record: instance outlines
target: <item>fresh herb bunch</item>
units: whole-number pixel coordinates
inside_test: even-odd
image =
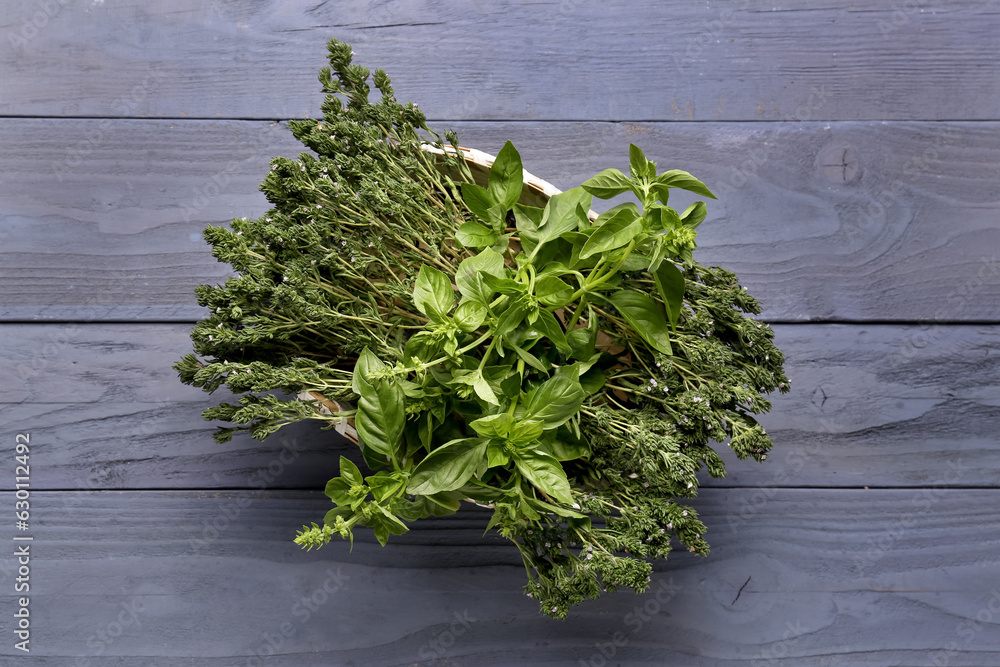
[[[682,170],[659,172],[636,145],[630,147],[630,175],[611,168],[536,207],[522,204],[522,159],[508,141],[491,167],[486,185],[478,185],[456,149],[457,137],[432,133],[416,105],[396,102],[388,77],[379,69],[372,78],[381,97],[370,102],[369,70],[352,64],[350,46],[331,40],[329,65],[319,76],[327,95],[323,119],[292,122],[291,131],[312,153],[274,161],[262,188],[274,207],[261,218],[205,229],[215,256],[239,273],[220,286],[199,286],[198,301],[212,313],[192,331],[195,352],[174,365],[184,382],[212,391],[223,385],[242,395],[237,406],[225,403],[204,411],[204,418],[233,423],[215,435],[221,443],[243,430],[262,440],[285,424],[302,419],[355,422],[368,475],[345,457],[325,490],[335,505],[322,522],[302,529],[294,541],[311,550],[336,536],[352,540],[355,526],[370,526],[381,545],[419,518],[456,512],[465,499],[494,510],[489,524],[519,547],[528,577],[527,592],[548,616],[565,617],[570,606],[625,585],[640,593],[648,584],[652,559],[666,557],[675,539],[693,552],[706,555],[705,526],[681,499],[695,496],[701,468],[720,478],[726,470],[709,442],[727,442],[739,458],[765,459],[773,442],[752,416],[770,409],[765,393],[789,390],[771,328],[746,316],[761,309],[730,272],[694,262],[696,229],[707,213],[702,201],[679,213],[667,205],[671,188],[715,198],[705,185]],[[640,203],[623,203],[590,220],[591,197],[607,199],[628,193]],[[330,413],[323,399],[357,403],[357,410]],[[279,398],[272,389],[317,399]]]

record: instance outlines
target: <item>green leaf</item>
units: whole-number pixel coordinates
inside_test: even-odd
[[[656,285],[660,295],[663,300],[672,329],[676,332],[676,326],[683,303],[685,287],[685,280],[683,274],[675,265],[668,261],[663,261],[653,274]]]
[[[539,302],[548,306],[561,307],[567,304],[575,292],[572,287],[556,276],[550,275],[539,278],[535,284],[535,295]]]
[[[510,343],[518,357],[524,360],[531,367],[543,373],[547,374],[550,369],[545,366],[535,355],[519,346]],[[513,377],[519,381],[519,376],[515,375]]]
[[[491,246],[497,242],[498,238],[498,234],[494,231],[485,227],[479,223],[470,221],[463,224],[456,231],[456,239],[464,246],[474,248],[479,248]]]
[[[499,317],[497,323],[494,329],[494,336],[502,336],[507,334],[514,330],[524,319],[525,314],[525,309],[520,302],[513,302]]]
[[[534,498],[526,498],[527,502],[537,511],[551,513],[561,516],[577,519],[587,519],[588,517],[581,513]]]
[[[376,523],[385,527],[392,534],[398,535],[407,532],[409,529],[402,521],[383,506],[376,505],[379,513],[376,517]]]
[[[627,202],[615,206],[600,214],[593,223],[593,227],[597,227],[601,226],[624,210],[628,210],[633,212],[635,217],[639,217],[641,213],[638,207],[633,202]]]
[[[462,197],[467,207],[478,217],[482,220],[492,225],[490,210],[496,203],[487,190],[487,189],[473,183],[462,182],[461,185]]]
[[[580,253],[580,259],[585,259],[595,254],[610,251],[626,245],[642,232],[642,224],[641,219],[635,216],[634,212],[628,209],[623,209],[601,226],[596,228],[584,245]]]
[[[503,206],[506,212],[518,201],[523,185],[523,172],[522,161],[512,142],[507,141],[497,156],[490,170],[487,189],[493,201]]]
[[[442,322],[454,303],[454,293],[451,282],[447,275],[431,266],[421,265],[415,284],[413,295],[414,303],[420,312],[436,322]]]
[[[473,421],[468,424],[482,437],[494,439],[503,439],[507,438],[511,426],[514,422],[514,418],[505,412],[500,414],[490,415]]]
[[[597,329],[596,326],[596,319],[592,318],[587,328],[577,328],[567,334],[567,341],[572,349],[571,357],[583,361],[589,359],[595,354]]]
[[[392,474],[382,471],[375,475],[367,478],[366,481],[376,502],[380,503],[386,498],[390,496],[397,491],[403,484],[403,480],[399,478],[397,473]]]
[[[540,309],[538,318],[533,326],[548,338],[556,347],[559,352],[565,355],[571,354],[572,349],[558,321],[552,312]]]
[[[574,503],[569,483],[565,472],[559,462],[553,456],[534,450],[528,450],[517,453],[514,460],[518,470],[538,489],[548,496],[570,505]]]
[[[602,389],[606,382],[606,373],[601,369],[592,367],[585,372],[580,378],[581,385],[588,396],[593,394]]]
[[[649,161],[646,158],[642,149],[635,145],[630,143],[629,149],[630,169],[632,180],[636,182],[641,182],[645,180],[647,176],[647,169]]]
[[[485,453],[487,441],[480,438],[467,438],[451,441],[434,450],[418,464],[411,474],[407,487],[409,493],[427,495],[457,489],[466,483],[474,474]]]
[[[348,493],[352,487],[352,483],[342,477],[337,477],[328,481],[325,488],[325,494],[335,503],[339,506],[349,506],[356,498]]]
[[[492,440],[488,445],[486,450],[488,467],[503,467],[509,464],[510,460],[510,456],[505,450],[503,444]]]
[[[676,228],[680,225],[680,219],[676,211],[671,207],[660,205],[652,205],[647,210],[646,214],[650,221],[649,226],[650,233],[667,231],[668,232]]]
[[[477,370],[474,376],[473,389],[479,398],[493,405],[499,405],[499,401],[488,381]]]
[[[527,236],[531,239],[536,239],[538,228],[541,225],[544,213],[543,208],[519,204],[515,204],[513,208],[517,230],[522,237]]]
[[[484,283],[494,291],[506,295],[518,295],[527,291],[527,286],[512,279],[505,277],[499,278],[487,273],[482,273],[481,277]]]
[[[340,458],[340,475],[351,484],[362,484],[364,479],[358,467],[351,461],[342,455]]]
[[[513,423],[508,432],[507,438],[512,442],[519,445],[526,445],[535,443],[540,437],[544,430],[544,424],[538,420],[526,419]]]
[[[572,443],[558,437],[557,439],[545,443],[545,449],[555,458],[560,461],[566,461],[573,460],[590,456],[590,447],[582,440],[576,443]]]
[[[593,177],[583,182],[581,187],[594,196],[603,199],[609,199],[623,193],[634,189],[632,184],[626,176],[620,171],[616,169],[606,169]]]
[[[689,191],[714,199],[717,197],[700,181],[687,172],[680,170],[671,170],[662,173],[657,177],[655,182],[673,188],[683,189]]]
[[[404,403],[406,399],[402,388],[395,379],[384,379],[371,382],[365,377],[364,368],[373,370],[387,367],[366,347],[356,364],[352,378],[352,386],[360,388],[357,413],[355,417],[356,427],[361,440],[374,451],[395,459],[402,437],[405,421]]]
[[[555,195],[548,200],[543,211],[543,217],[538,229],[538,243],[543,244],[558,237],[567,232],[576,230],[580,222],[587,220],[587,211],[590,207],[593,197],[580,186]]]
[[[467,258],[461,262],[456,273],[456,283],[464,298],[488,305],[495,292],[483,283],[480,277],[480,273],[485,273],[499,278],[506,277],[506,273],[503,256],[488,247],[477,255]]]
[[[692,229],[697,228],[705,218],[707,213],[707,208],[704,202],[698,201],[687,208],[680,218],[681,223]]]
[[[665,354],[672,354],[669,336],[669,328],[665,318],[654,300],[645,294],[630,290],[621,290],[610,295],[610,300],[637,334],[653,348]]]
[[[579,380],[579,366],[575,365],[560,367],[551,378],[528,392],[523,403],[525,419],[535,419],[543,422],[545,430],[553,429],[562,425],[578,412],[586,396]]]
[[[352,391],[356,394],[361,395],[361,386],[359,383],[359,378],[366,378],[371,375],[374,371],[383,370],[387,367],[369,348],[365,347],[360,354],[356,362],[352,377]]]
[[[459,329],[465,332],[469,332],[474,331],[482,325],[488,315],[488,311],[486,306],[476,301],[465,301],[459,305],[454,314],[454,320]]]

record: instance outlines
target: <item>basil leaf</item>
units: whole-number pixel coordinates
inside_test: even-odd
[[[503,467],[509,464],[510,460],[510,456],[505,452],[503,444],[493,441],[488,444],[486,452],[487,456],[488,467]]]
[[[473,421],[468,424],[482,437],[494,439],[503,439],[507,438],[510,428],[514,421],[513,417],[505,413],[490,415]]]
[[[393,379],[385,379],[371,383],[366,376],[373,372],[387,367],[366,347],[359,356],[352,377],[352,388],[356,389],[359,396],[358,408],[355,420],[358,433],[365,445],[380,454],[395,458],[402,439],[405,417],[404,409],[405,395],[399,383]]]
[[[516,444],[523,445],[533,444],[539,439],[544,430],[544,425],[540,421],[528,419],[529,420],[522,420],[512,424],[507,436],[510,441]]]
[[[413,295],[414,303],[420,312],[436,322],[442,322],[454,303],[454,293],[451,282],[447,275],[431,266],[421,265],[415,284]]]
[[[454,321],[461,331],[466,332],[472,332],[479,328],[483,323],[488,315],[486,306],[476,301],[465,301],[459,305],[454,314]]]
[[[485,273],[499,278],[506,277],[506,273],[503,256],[492,249],[487,248],[475,256],[467,258],[461,262],[456,273],[456,283],[464,298],[486,305],[491,301],[495,292],[483,283],[480,277],[480,273]]]
[[[517,295],[526,292],[527,287],[523,284],[506,277],[497,277],[487,273],[482,273],[481,277],[484,283],[494,291],[506,295]]]
[[[606,222],[620,213],[624,210],[628,210],[633,212],[635,217],[639,217],[641,214],[638,208],[634,203],[627,202],[625,203],[614,206],[598,216],[593,223],[593,227],[598,227],[606,223]]]
[[[594,196],[603,199],[609,199],[623,193],[634,189],[633,185],[623,173],[616,169],[606,169],[593,177],[583,182],[581,187]]]
[[[572,505],[574,501],[566,474],[559,462],[551,455],[533,450],[527,450],[516,454],[514,460],[518,470],[538,489],[548,496],[568,504]]]
[[[356,394],[361,395],[361,386],[358,382],[359,378],[367,378],[373,371],[380,370],[384,370],[387,366],[366,346],[360,354],[356,362],[352,377],[352,391]]]
[[[355,421],[356,428],[360,438],[367,446],[377,452],[393,459],[397,458],[397,450],[402,441],[403,430],[405,425],[404,403],[405,399],[403,391],[395,380],[384,379],[373,385],[362,377],[359,381],[361,390]]]
[[[672,263],[668,261],[663,261],[653,274],[657,288],[665,306],[671,327],[675,331],[679,315],[682,307],[685,287],[685,279],[680,270]]]
[[[571,353],[572,349],[558,321],[552,312],[540,309],[538,318],[533,326],[543,333],[556,347],[560,353],[567,355]]]
[[[477,371],[474,375],[473,388],[478,397],[487,402],[494,405],[499,405],[499,401],[488,381]]]
[[[467,207],[478,217],[485,222],[490,222],[490,216],[489,209],[496,204],[487,189],[473,183],[462,182],[461,185],[462,197]]]
[[[545,448],[553,457],[560,461],[566,461],[589,457],[591,452],[589,447],[585,441],[581,440],[573,444],[562,438],[558,438],[546,443]]]
[[[601,369],[592,367],[585,372],[580,378],[581,385],[588,396],[600,391],[604,386],[606,382],[606,373]]]
[[[655,182],[671,188],[676,188],[689,191],[714,199],[717,197],[700,181],[687,172],[682,170],[669,170],[657,176]]]
[[[635,216],[634,212],[628,209],[624,209],[600,226],[596,228],[583,246],[579,256],[581,260],[601,252],[606,252],[626,245],[642,232],[642,224],[641,219]]]
[[[545,305],[550,306],[561,307],[567,304],[574,294],[573,288],[565,282],[557,277],[550,275],[539,278],[535,283],[535,295],[539,302]]]
[[[582,361],[589,359],[595,354],[596,346],[596,322],[592,322],[592,324],[586,328],[579,328],[572,331],[567,334],[567,340],[572,350],[571,357]]]
[[[677,228],[680,224],[680,218],[675,210],[671,207],[659,205],[653,205],[647,209],[647,216],[649,220],[649,229],[650,233],[661,232],[668,232]]]
[[[519,302],[513,302],[499,317],[497,323],[494,329],[494,336],[502,336],[507,334],[514,330],[524,319],[526,312],[524,306]]]
[[[555,195],[548,200],[543,211],[543,217],[538,229],[538,243],[543,244],[558,237],[567,232],[576,230],[581,220],[586,221],[586,212],[589,208],[592,200],[592,196],[579,186]]]
[[[531,367],[543,373],[547,374],[550,369],[545,366],[537,357],[530,352],[517,345],[511,344],[517,356],[524,360]],[[519,379],[515,373],[514,377]]]
[[[578,512],[534,498],[526,498],[527,502],[537,511],[551,513],[561,516],[578,519],[585,519],[589,517]]]
[[[586,395],[579,381],[579,366],[575,365],[560,367],[551,378],[528,392],[523,403],[524,411],[523,419],[535,419],[543,422],[545,431],[559,427],[577,413],[584,400]]]
[[[340,474],[345,480],[351,484],[362,484],[364,479],[358,467],[351,461],[342,455],[340,458]]]
[[[325,488],[325,494],[335,503],[339,506],[349,506],[355,498],[351,496],[349,492],[353,485],[350,481],[342,477],[339,477],[329,480]]]
[[[479,223],[470,221],[463,224],[456,231],[456,239],[464,246],[474,248],[478,248],[490,246],[496,243],[498,239],[498,234],[494,231],[485,227]]]
[[[407,492],[420,495],[429,495],[458,488],[465,484],[473,475],[485,452],[487,441],[480,438],[466,438],[449,442],[434,450],[415,467],[407,485]]]
[[[687,208],[680,218],[680,222],[691,229],[697,228],[705,218],[707,213],[707,208],[704,202],[698,201]]]
[[[530,239],[536,239],[538,228],[542,222],[544,212],[542,208],[520,204],[516,204],[513,208],[516,223],[516,227],[521,237],[527,237]]]
[[[523,172],[522,161],[512,142],[508,140],[497,156],[490,170],[487,189],[490,196],[494,202],[503,206],[506,212],[515,204],[520,196],[523,184]]]
[[[668,325],[663,315],[654,300],[645,294],[630,290],[621,290],[610,295],[610,300],[637,334],[653,348],[665,354],[672,354],[670,342]]]
[[[383,471],[375,475],[367,478],[366,480],[373,496],[376,501],[380,503],[386,498],[398,490],[404,482],[396,476]]]
[[[645,180],[647,176],[648,166],[649,161],[646,158],[642,149],[635,145],[630,143],[629,149],[630,171],[631,177],[634,182],[641,182]]]

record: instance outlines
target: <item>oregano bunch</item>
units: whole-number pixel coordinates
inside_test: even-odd
[[[309,550],[368,526],[382,545],[421,518],[455,512],[467,501],[493,510],[488,524],[520,549],[528,580],[526,591],[547,615],[564,618],[570,606],[624,585],[640,592],[648,585],[652,559],[667,557],[675,542],[705,556],[705,527],[684,500],[697,494],[697,471],[724,476],[724,464],[709,443],[727,443],[740,458],[765,459],[773,442],[752,416],[770,409],[765,393],[789,390],[771,329],[747,316],[761,310],[731,272],[694,261],[696,230],[707,214],[702,201],[680,213],[668,205],[671,190],[681,189],[714,199],[707,186],[683,170],[661,171],[633,144],[628,175],[611,168],[536,207],[522,204],[523,172],[520,155],[509,141],[498,154],[485,181],[478,184],[459,155],[457,137],[432,133],[415,104],[398,104],[384,71],[371,76],[380,98],[370,101],[369,70],[353,65],[350,46],[331,40],[330,65],[319,75],[327,95],[321,120],[292,122],[291,131],[310,151],[295,160],[276,158],[262,188],[274,207],[261,218],[205,230],[215,256],[238,272],[223,285],[198,287],[199,303],[211,311],[191,332],[196,351],[175,365],[183,381],[212,391],[223,385],[242,395],[237,405],[224,403],[203,412],[207,419],[231,422],[215,436],[222,442],[243,430],[262,440],[286,423],[304,419],[354,422],[366,471],[342,456],[339,473],[325,488],[334,506],[321,521],[302,528],[294,541]],[[591,200],[629,194],[636,198],[591,218]],[[330,399],[358,407],[334,412],[324,409]]]

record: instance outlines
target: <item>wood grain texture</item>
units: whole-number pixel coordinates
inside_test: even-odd
[[[565,123],[452,123],[463,143],[496,153],[508,138],[521,148],[526,167],[561,188],[573,187],[609,165],[627,169],[628,142],[640,143],[662,169],[681,167],[702,178],[719,195],[699,233],[699,262],[730,267],[763,303],[765,319],[784,321],[878,320],[995,321],[1000,315],[1000,227],[996,224],[1000,207],[1000,127],[995,123],[695,123],[691,124]],[[199,233],[208,224],[222,224],[235,217],[263,215],[268,203],[257,189],[272,155],[297,156],[302,148],[280,124],[233,121],[137,121],[8,119],[0,121],[0,171],[0,267],[0,320],[193,320],[203,315],[192,294],[195,284],[220,282],[228,267],[215,261]],[[681,209],[694,199],[678,193],[674,204]],[[595,210],[610,205],[598,199]]]
[[[1000,119],[1000,92],[994,66],[1000,42],[1000,18],[990,0],[895,3],[885,0],[861,4],[790,0],[775,3],[714,1],[701,3],[618,0],[600,3],[577,0],[554,2],[474,0],[458,3],[424,0],[324,2],[255,2],[191,0],[135,3],[112,0],[96,3],[22,4],[8,11],[0,44],[0,114],[24,116],[287,118],[313,114],[320,101],[315,73],[324,62],[326,41],[333,36],[353,44],[360,65],[385,68],[394,79],[400,98],[417,100],[432,118],[506,120],[917,120]]]
[[[340,541],[308,554],[289,542],[296,525],[319,517],[330,504],[321,494],[237,492],[43,492],[35,494],[31,582],[33,630],[32,656],[16,658],[17,665],[365,665],[637,665],[926,666],[939,654],[951,665],[980,666],[1000,663],[1000,539],[993,528],[1000,519],[997,491],[940,489],[924,503],[914,491],[782,490],[775,495],[748,530],[729,530],[728,518],[750,495],[750,490],[708,490],[693,503],[709,527],[713,552],[704,560],[682,551],[657,566],[650,591],[640,597],[624,592],[579,606],[565,622],[539,617],[535,603],[520,593],[524,575],[515,549],[494,536],[481,537],[489,513],[473,510],[418,525],[381,549],[370,535],[359,534],[352,552]],[[0,560],[5,587],[14,575],[9,553]],[[11,598],[0,601],[6,619],[14,612]],[[15,650],[5,641],[0,654],[13,655]],[[613,658],[601,663],[601,647]]]
[[[0,324],[0,415],[10,432],[30,432],[41,450],[42,462],[32,479],[36,489],[283,488],[320,489],[334,475],[341,453],[357,459],[357,448],[313,423],[289,426],[262,443],[243,436],[220,446],[209,437],[214,427],[200,419],[202,409],[233,398],[224,389],[211,396],[179,382],[170,365],[190,350],[188,324],[80,324],[76,325]],[[995,426],[1000,420],[1000,330],[999,326],[776,325],[776,342],[786,355],[792,392],[773,396],[773,411],[760,419],[777,443],[767,463],[740,462],[721,444],[729,475],[720,481],[703,474],[707,486],[744,486],[770,493],[774,488],[805,486],[840,487],[927,487],[952,474],[951,486],[996,487],[1000,478],[1000,457]],[[2,479],[4,489],[13,489],[13,479]]]

